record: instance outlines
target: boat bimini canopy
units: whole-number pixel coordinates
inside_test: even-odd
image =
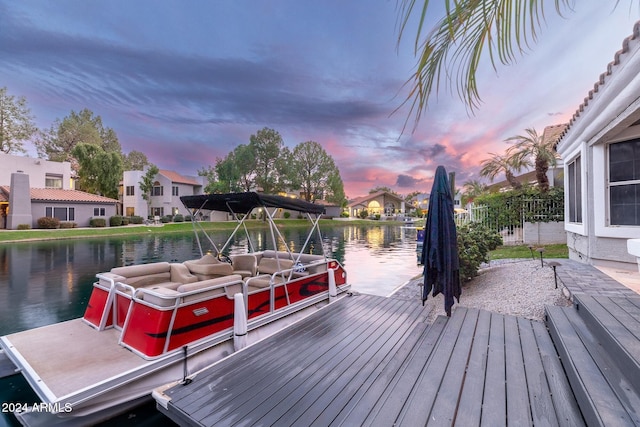
[[[191,209],[228,212],[234,214],[248,214],[255,208],[280,208],[297,211],[302,213],[323,214],[325,210],[323,206],[293,198],[275,195],[260,194],[255,192],[246,192],[242,193],[210,194],[183,196],[180,199],[186,208]]]
[[[217,256],[221,256],[239,229],[243,227],[247,237],[250,251],[255,252],[245,222],[252,210],[258,208],[263,208],[270,227],[271,234],[274,251],[278,247],[276,243],[276,236],[288,249],[288,245],[273,221],[274,213],[280,208],[299,212],[306,215],[312,225],[311,229],[300,253],[305,250],[315,229],[321,242],[322,238],[318,225],[319,220],[324,211],[323,206],[297,199],[275,195],[260,194],[255,192],[246,192],[242,193],[210,194],[184,196],[180,198],[185,207],[193,212],[192,221],[194,227],[198,225],[215,250]],[[198,214],[202,211],[219,211],[231,213],[238,223],[233,232],[222,248],[219,249],[197,221]],[[196,236],[201,256],[203,252],[200,240],[196,231]],[[273,212],[268,211],[271,207]]]

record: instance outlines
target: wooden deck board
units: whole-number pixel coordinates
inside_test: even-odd
[[[505,356],[506,378],[507,418],[507,424],[520,426],[531,425],[531,417],[527,389],[526,377],[524,374],[524,365],[523,356],[518,327],[516,318],[511,316],[505,316]]]
[[[482,407],[481,425],[492,426],[506,426],[506,402],[507,398],[506,391],[505,352],[504,345],[504,316],[496,314],[492,314],[490,324],[489,348],[487,354],[487,364]]]
[[[313,425],[318,426],[341,425],[486,425],[580,425],[580,418],[575,419],[577,405],[566,380],[561,377],[562,368],[553,352],[553,343],[544,334],[544,326],[531,321],[457,306],[451,318],[438,317],[428,328],[423,322],[424,312],[419,303],[362,295],[342,307],[336,307],[320,316],[318,312],[295,327],[277,334],[250,349],[231,356],[195,377],[190,385],[173,387],[168,393],[172,398],[165,413],[186,425]],[[343,326],[322,334],[334,324]],[[566,417],[558,412],[568,409],[571,413]]]
[[[550,389],[545,375],[538,375],[544,371],[538,347],[531,322],[528,322],[519,317],[517,320],[523,354],[528,356],[523,358],[529,401],[528,403],[531,410],[532,425],[558,425],[558,422],[551,397]]]
[[[344,318],[340,318],[337,325],[332,316],[334,309],[313,322],[320,333],[315,336],[301,335],[292,341],[297,363],[291,366],[292,346],[274,344],[270,351],[257,350],[256,357],[251,357],[249,366],[245,361],[234,374],[227,371],[228,365],[233,365],[233,359],[225,363],[224,369],[217,369],[207,378],[195,378],[194,382],[204,383],[208,392],[202,398],[185,408],[195,419],[199,419],[204,423],[214,423],[218,421],[221,411],[211,414],[211,410],[224,407],[228,411],[234,411],[249,402],[255,403],[256,396],[269,396],[274,392],[272,384],[275,379],[289,386],[288,382],[297,380],[306,370],[319,368],[330,361],[351,343],[357,343],[366,337],[366,331],[377,326],[377,315],[391,304],[391,301],[384,301],[362,314],[362,322],[352,328],[345,327]],[[321,349],[303,343],[323,342],[325,345]],[[288,337],[288,330],[278,336]],[[344,313],[348,319],[352,313]],[[268,340],[272,343],[277,343],[277,340]],[[254,366],[256,359],[260,364]],[[188,393],[184,395],[191,400]],[[212,399],[215,404],[211,406]],[[267,393],[262,392],[269,389]]]
[[[269,412],[268,417],[261,418],[260,422],[268,423],[282,421],[287,425],[297,425],[308,426],[311,421],[317,419],[321,414],[334,419],[342,408],[343,402],[339,402],[342,396],[349,396],[363,385],[369,373],[386,360],[394,353],[413,328],[413,324],[408,319],[417,317],[417,315],[399,316],[391,322],[385,324],[386,329],[380,334],[371,335],[375,339],[369,339],[366,345],[353,349],[339,364],[331,368],[329,372],[320,373],[320,381],[290,408],[291,400],[284,401],[279,407]],[[308,381],[304,381],[303,387],[308,387]],[[273,414],[282,416],[274,419]],[[420,308],[417,304],[413,311]]]
[[[612,393],[611,389],[575,328],[583,329],[583,335],[589,332],[573,310],[566,310],[560,307],[547,307],[547,315],[550,319],[550,330],[568,376],[573,391],[579,404],[587,425],[633,425],[623,405],[617,399],[611,399]],[[563,346],[557,347],[561,341]]]
[[[451,355],[447,364],[442,386],[438,392],[429,417],[429,422],[433,422],[436,425],[452,425],[455,420],[460,393],[465,384],[465,374],[468,372],[468,364],[476,331],[479,318],[479,311],[476,309],[468,309],[462,326]],[[467,367],[466,369],[461,369],[461,367]]]
[[[532,322],[536,343],[541,355],[541,360],[549,388],[551,397],[556,414],[559,426],[567,427],[572,426],[583,426],[584,422],[583,418],[563,368],[560,360],[557,356],[556,349],[546,328],[542,323]]]
[[[345,417],[337,420],[339,425],[346,425],[344,426],[363,424],[372,426],[374,418],[392,414],[392,422],[400,411],[414,387],[416,378],[418,378],[426,362],[434,350],[447,323],[447,319],[440,315],[423,333],[422,337],[415,347],[404,360],[394,359],[386,368],[385,375],[368,390],[366,395],[361,403],[354,407],[352,411]]]
[[[487,363],[491,326],[491,313],[482,310],[479,315],[467,368],[466,376],[460,397],[455,422],[460,425],[478,425],[481,419],[485,384],[485,379],[487,375]]]

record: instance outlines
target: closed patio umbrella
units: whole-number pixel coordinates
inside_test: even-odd
[[[461,292],[459,273],[459,262],[456,227],[454,219],[454,205],[446,169],[442,166],[438,166],[436,172],[429,202],[421,260],[424,266],[424,283],[422,299],[424,304],[430,292],[435,296],[441,293],[444,295],[444,306],[446,314],[450,316],[455,297],[458,302]]]

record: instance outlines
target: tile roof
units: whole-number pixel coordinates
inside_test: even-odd
[[[615,70],[615,67],[619,65],[621,56],[629,52],[629,46],[630,42],[639,38],[640,36],[640,20],[634,24],[634,25],[632,34],[623,40],[622,49],[616,52],[614,56],[614,60],[607,65],[607,70],[601,74],[598,81],[594,84],[594,88],[590,90],[570,120],[565,129],[559,137],[558,142],[566,135],[568,131],[580,116],[583,111],[587,108],[595,93],[599,92],[600,88],[605,85],[607,81]]]
[[[560,137],[567,127],[568,123],[553,125],[545,127],[543,131],[542,138],[543,143],[551,142],[555,145],[558,141]]]
[[[199,182],[198,182],[191,178],[185,177],[181,175],[176,172],[168,170],[160,169],[159,173],[164,176],[170,180],[174,183],[177,183],[198,186],[203,185]]]
[[[67,202],[90,203],[97,203],[114,204],[118,202],[117,200],[106,197],[80,191],[76,190],[69,190],[49,188],[30,188],[30,197],[32,201],[44,201]],[[10,186],[1,186],[0,201],[2,200],[3,194],[7,201],[10,191]]]

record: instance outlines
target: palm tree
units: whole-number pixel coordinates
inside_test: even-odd
[[[487,191],[487,185],[477,180],[473,180],[467,181],[463,184],[463,206],[470,202],[473,202],[474,199]]]
[[[409,93],[403,104],[410,104],[411,108],[407,119],[414,114],[416,126],[433,93],[437,94],[443,80],[447,80],[449,90],[454,88],[470,110],[478,108],[481,101],[475,76],[483,55],[488,55],[495,70],[497,62],[506,65],[512,64],[536,41],[538,32],[544,24],[544,6],[548,6],[548,2],[536,0],[444,0],[447,14],[437,21],[433,29],[428,32],[424,31],[429,0],[401,0],[399,4],[399,27],[398,44],[400,43],[411,17],[414,12],[419,14],[418,27],[414,42],[414,53],[418,59],[416,70],[406,83],[410,88]],[[574,0],[555,0],[555,11],[562,16],[566,10],[571,12]]]
[[[497,155],[499,154],[489,153],[492,157],[481,162],[482,168],[480,172],[481,176],[487,177],[492,181],[497,176],[502,173],[504,173],[506,179],[514,190],[522,188],[522,184],[515,177],[514,172],[519,172],[525,167],[531,166],[527,159],[517,156]]]
[[[527,128],[524,135],[517,135],[506,139],[505,142],[516,142],[508,151],[514,156],[518,156],[530,162],[532,158],[535,166],[536,179],[540,190],[545,193],[549,188],[549,181],[547,175],[549,166],[555,166],[559,156],[554,148],[554,140],[544,140],[543,135],[538,135],[537,131],[533,128]]]

